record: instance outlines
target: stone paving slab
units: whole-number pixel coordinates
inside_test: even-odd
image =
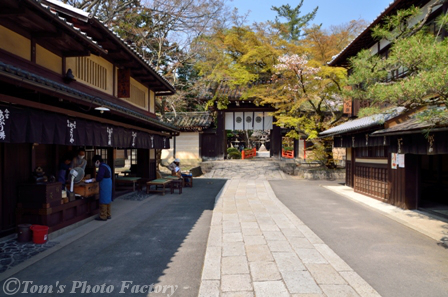
[[[309,228],[277,199],[267,179],[253,179],[233,178],[228,181],[216,200],[205,259],[199,296],[267,296],[271,297],[292,296],[381,296],[355,272]],[[265,176],[282,177],[279,173],[259,172]],[[220,169],[223,176],[226,170]]]

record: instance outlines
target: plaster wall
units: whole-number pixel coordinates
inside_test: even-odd
[[[39,45],[36,45],[36,62],[37,64],[55,72],[59,74],[62,74],[62,58]]]
[[[28,39],[0,25],[0,48],[8,52],[10,52],[18,56],[27,60],[31,60],[31,41]]]
[[[179,136],[176,136],[176,158],[180,159],[181,163],[183,162],[196,161],[200,160],[199,149],[199,132],[181,132]],[[168,158],[168,163],[174,159],[174,138],[170,138],[170,149],[162,151],[162,159],[167,160]]]

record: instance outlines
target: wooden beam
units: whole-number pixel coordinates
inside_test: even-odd
[[[10,96],[8,95],[0,94],[0,101],[3,101],[7,103],[19,104],[24,106],[57,113],[64,114],[68,116],[76,117],[94,121],[106,124],[110,124],[123,127],[125,128],[137,130],[153,134],[164,136],[170,136],[170,134],[160,132],[142,128],[140,127],[123,123],[94,116],[89,115],[82,113],[61,108],[48,105],[15,97]]]
[[[23,8],[19,8],[17,9],[2,9],[0,12],[0,17],[8,16],[9,17],[15,17],[22,16],[26,14],[26,10]]]

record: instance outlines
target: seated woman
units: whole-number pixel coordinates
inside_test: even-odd
[[[171,172],[172,177],[173,176],[182,177],[181,172],[179,165],[180,165],[179,159],[175,159],[172,164],[176,165],[172,167],[174,167]],[[171,167],[171,164],[170,165]]]
[[[175,172],[176,168],[179,168],[180,160],[176,158],[171,164],[169,164],[167,168],[171,171],[172,175],[175,176],[176,170]]]

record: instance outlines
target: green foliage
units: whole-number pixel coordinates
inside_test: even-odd
[[[241,159],[241,153],[238,151],[234,152],[236,151],[233,151],[229,153],[228,156],[229,159]]]
[[[313,161],[317,162],[323,166],[327,167],[332,169],[335,168],[335,165],[332,152],[332,144],[333,142],[331,138],[323,139],[318,138],[320,139],[315,139],[311,142],[313,142],[313,150],[311,155],[309,159]]]
[[[242,99],[250,98],[256,102],[258,95],[258,91],[257,87],[251,88],[246,87],[255,82],[268,81],[276,71],[273,67],[277,61],[277,57],[285,52],[301,52],[304,50],[300,46],[288,43],[280,38],[277,34],[265,31],[261,28],[254,30],[246,26],[234,26],[230,28],[221,28],[208,35],[202,35],[196,38],[192,46],[198,54],[195,66],[198,73],[202,78],[198,83],[202,85],[202,89],[213,90],[212,86],[224,83],[229,90],[224,95],[211,92],[212,99],[209,104],[212,105],[216,101],[219,109],[225,109],[229,102],[227,96],[232,90],[242,86],[243,90],[239,89]]]
[[[311,139],[317,138],[319,133],[339,121],[342,115],[342,103],[341,90],[343,86],[346,74],[345,69],[328,67],[311,67],[319,64],[313,61],[308,61],[305,56],[300,57],[296,56],[284,56],[280,60],[277,77],[274,83],[269,86],[266,91],[260,90],[261,97],[264,104],[272,104],[277,110],[273,113],[277,120],[276,124],[283,127],[292,129],[287,136],[298,139],[301,136]]]
[[[317,6],[313,11],[302,16],[300,16],[301,12],[300,10],[303,4],[304,0],[301,1],[294,9],[288,4],[280,6],[281,7],[272,6],[271,10],[277,12],[277,14],[274,25],[280,31],[282,36],[285,40],[292,41],[297,41],[305,35],[302,33],[310,21],[312,21],[316,15],[318,8]],[[279,18],[283,18],[286,19],[286,22],[280,22]]]
[[[373,56],[367,51],[362,51],[355,57],[350,60],[352,72],[346,83],[357,87],[346,92],[346,95],[360,100],[369,101],[370,109],[362,110],[360,115],[364,116],[377,112],[387,106],[403,106],[410,110],[428,105],[448,103],[448,75],[447,71],[448,59],[448,39],[440,40],[437,32],[441,32],[442,27],[446,27],[448,16],[443,14],[436,20],[436,25],[441,27],[430,30],[421,22],[408,27],[411,17],[421,14],[419,9],[412,7],[410,9],[398,11],[396,15],[387,18],[385,24],[377,26],[374,30],[374,35],[378,38],[388,38],[392,43],[386,60],[378,55]],[[431,32],[436,31],[436,36]]]
[[[226,134],[227,138],[232,138],[238,135],[239,134],[234,131],[230,130],[226,130]]]
[[[284,151],[292,151],[295,149],[292,147],[286,146],[282,148]]]
[[[233,147],[229,147],[228,149],[227,147],[227,154],[229,154],[233,152],[239,152],[239,150]]]

